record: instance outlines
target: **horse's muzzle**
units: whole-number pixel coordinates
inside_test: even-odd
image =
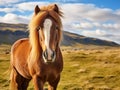
[[[43,59],[45,63],[51,63],[55,61],[56,55],[55,51],[51,51],[45,50],[42,55]]]

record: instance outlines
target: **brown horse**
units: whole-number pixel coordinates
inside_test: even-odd
[[[61,20],[62,14],[57,5],[55,3],[54,5],[50,5],[39,8],[37,5],[35,8],[33,17],[31,20],[29,24],[29,28],[30,32],[29,38],[19,39],[21,40],[16,41],[11,50],[11,67],[12,69],[10,79],[11,79],[10,86],[11,90],[27,90],[28,85],[30,80],[33,79],[33,82],[35,90],[43,90],[43,87],[46,81],[49,85],[48,90],[56,90],[58,83],[60,79],[60,74],[63,68],[63,60],[60,48],[61,35],[62,31],[61,32],[62,26]]]

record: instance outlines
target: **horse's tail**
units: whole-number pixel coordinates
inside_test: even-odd
[[[10,90],[17,90],[17,85],[16,80],[15,76],[16,78],[16,73],[14,69],[14,68],[11,69],[10,78]]]
[[[13,46],[11,50],[11,54],[10,67],[10,72],[11,70],[10,75],[10,79],[9,77],[10,81],[9,90],[17,90],[17,88],[16,77],[17,73],[13,65]]]

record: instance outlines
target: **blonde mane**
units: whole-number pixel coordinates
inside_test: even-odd
[[[58,9],[60,11],[56,12],[54,10],[54,5],[48,5],[50,6],[42,7],[41,6],[40,11],[37,15],[35,14],[34,14],[29,24],[29,38],[31,46],[31,50],[30,59],[34,61],[34,60],[38,60],[40,56],[41,52],[40,51],[40,47],[41,49],[40,44],[39,37],[37,29],[43,22],[44,20],[47,16],[48,15],[50,15],[56,22],[57,24],[58,22],[58,26],[60,30],[59,31],[60,38],[59,36],[60,40],[59,41],[60,44],[62,32],[61,28],[62,30],[62,24],[60,16],[61,17],[62,16],[62,12]]]

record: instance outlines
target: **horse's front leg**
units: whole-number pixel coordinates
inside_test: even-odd
[[[48,90],[57,90],[57,86],[60,80],[60,75],[54,80],[47,81],[49,82]]]
[[[43,90],[44,82],[45,81],[41,80],[43,79],[38,76],[36,74],[33,78],[33,81],[35,90]]]

